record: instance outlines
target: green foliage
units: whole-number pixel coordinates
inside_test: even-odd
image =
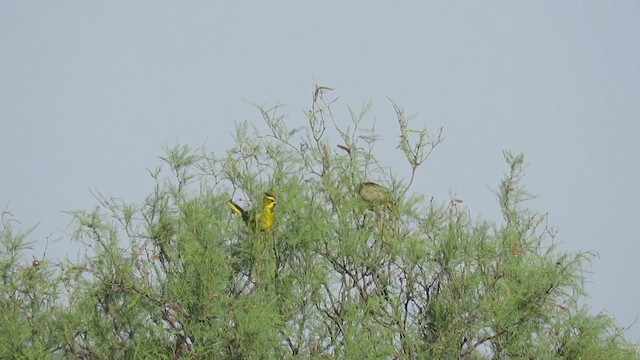
[[[596,358],[626,359],[639,357],[607,315],[590,316],[577,302],[583,294],[581,268],[590,254],[559,253],[545,216],[523,207],[529,196],[521,185],[523,156],[504,153],[509,169],[495,194],[503,215],[502,221],[474,220],[458,199],[438,204],[411,189],[418,168],[442,140],[441,129],[434,137],[425,129],[413,130],[402,108],[393,103],[399,126],[399,151],[406,159],[411,178],[404,182],[378,163],[373,153],[379,137],[362,126],[370,105],[349,112],[351,124],[339,127],[327,97],[331,89],[318,87],[307,115],[308,128],[288,129],[278,105],[270,110],[256,105],[268,129],[265,134],[245,121],[237,125],[236,146],[220,156],[182,146],[167,148],[161,166],[149,172],[157,185],[142,204],[131,204],[96,194],[100,206],[93,211],[71,213],[78,227],[72,238],[87,251],[79,263],[42,259],[24,264],[27,232],[15,233],[10,217],[3,217],[0,298],[0,358],[186,358],[245,359],[316,358],[498,359],[515,358],[567,359]],[[225,206],[228,198],[241,199],[249,209],[267,190],[278,198],[276,227],[263,232],[252,232]],[[391,189],[395,209],[365,204],[358,194],[358,185],[369,179],[383,183]],[[339,142],[330,147],[332,130]]]

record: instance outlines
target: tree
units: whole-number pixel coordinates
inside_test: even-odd
[[[346,129],[337,125],[331,108],[335,101],[325,101],[329,88],[317,87],[305,128],[288,129],[278,106],[268,109],[256,105],[268,129],[265,134],[245,122],[236,125],[236,145],[221,156],[183,146],[168,148],[160,166],[150,173],[157,185],[142,204],[133,204],[96,194],[100,205],[93,211],[71,213],[78,227],[72,239],[83,245],[87,255],[79,263],[40,258],[26,264],[23,256],[29,231],[16,233],[10,217],[3,217],[0,306],[0,358],[205,358],[238,359],[322,358],[493,359],[522,358],[536,359],[639,358],[608,315],[593,316],[577,303],[583,294],[581,269],[589,253],[559,253],[546,217],[523,206],[529,195],[521,186],[524,157],[505,152],[508,171],[495,193],[504,218],[500,221],[475,220],[457,199],[439,204],[412,190],[417,169],[442,140],[441,131],[413,130],[402,108],[393,103],[399,126],[399,147],[412,173],[408,181],[399,180],[372,156],[378,137],[362,127],[369,105],[357,112],[350,109],[351,124]],[[229,198],[259,201],[266,190],[277,196],[277,226],[266,231],[255,231],[233,216],[226,203]],[[384,179],[394,204],[369,204],[359,196],[359,184],[372,179]],[[326,131],[335,131],[340,141],[331,147]]]

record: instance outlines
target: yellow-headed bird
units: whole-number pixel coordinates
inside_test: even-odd
[[[256,229],[262,231],[269,229],[275,224],[275,215],[274,210],[277,203],[275,196],[269,193],[265,193],[263,199],[261,210],[259,212],[255,211],[247,211],[231,200],[227,201],[232,210],[242,217],[242,219],[254,232]]]

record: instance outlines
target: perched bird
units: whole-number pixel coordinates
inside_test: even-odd
[[[373,182],[364,182],[359,185],[357,192],[364,201],[368,203],[370,208],[372,209],[382,205],[389,209],[393,207],[394,202],[392,198],[392,194],[389,189],[381,185],[377,184]]]
[[[275,196],[265,192],[263,199],[262,206],[259,211],[247,211],[231,200],[227,202],[233,211],[242,217],[242,219],[253,231],[258,230],[263,231],[272,227],[275,222],[275,215],[274,210],[277,203]]]

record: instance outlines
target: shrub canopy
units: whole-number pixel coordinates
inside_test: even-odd
[[[262,133],[245,121],[236,126],[235,146],[221,155],[180,146],[167,149],[160,166],[149,172],[157,184],[141,205],[96,194],[99,204],[95,210],[71,212],[77,226],[73,237],[86,251],[82,261],[38,259],[24,263],[29,229],[19,232],[8,214],[3,217],[0,296],[0,358],[74,357],[91,359],[124,358],[204,358],[233,359],[333,358],[482,359],[534,358],[538,359],[637,358],[636,352],[606,314],[593,316],[577,302],[583,294],[581,267],[589,254],[559,253],[545,216],[522,206],[529,196],[521,186],[524,157],[505,152],[507,170],[495,193],[503,217],[500,221],[474,220],[458,198],[440,202],[419,193],[417,170],[442,140],[441,131],[414,130],[402,108],[392,103],[398,124],[400,157],[405,159],[411,175],[408,181],[397,177],[394,168],[384,168],[373,155],[378,140],[374,131],[363,127],[368,105],[359,111],[349,110],[350,124],[342,128],[334,116],[328,88],[317,88],[303,128],[288,128],[278,106],[270,109],[256,106],[268,130]],[[263,232],[250,229],[226,206],[229,199],[258,208],[264,192],[276,195],[276,226]],[[387,188],[368,203],[359,190],[363,182],[374,181]]]

